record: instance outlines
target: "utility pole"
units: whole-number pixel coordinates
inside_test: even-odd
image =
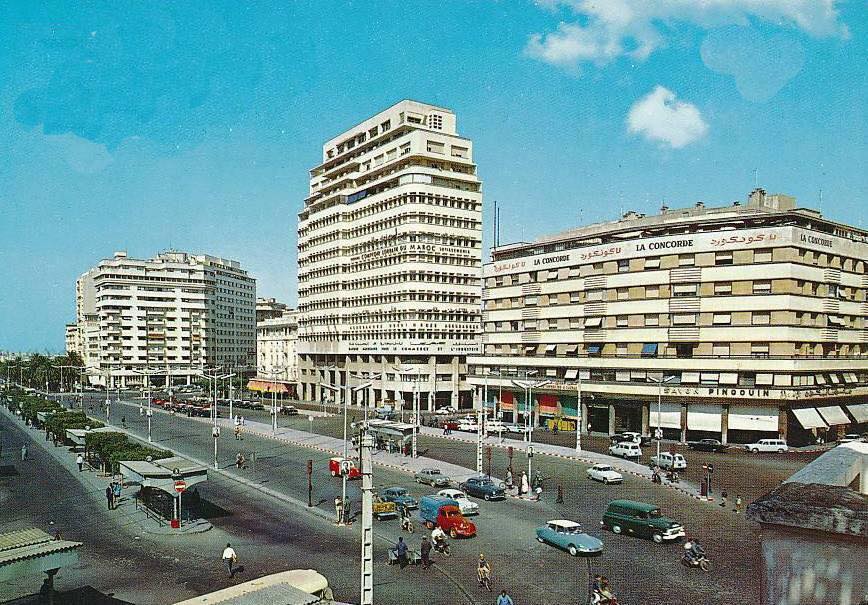
[[[360,605],[373,605],[374,601],[373,578],[373,531],[372,527],[373,515],[372,509],[373,505],[373,476],[372,459],[373,439],[368,433],[367,424],[363,423],[359,428],[360,444],[360,463],[362,479],[362,494],[361,515],[362,527],[361,550],[361,593]]]
[[[482,411],[477,409],[477,432],[476,465],[477,475],[483,475],[483,452],[482,445],[483,441],[482,428]]]
[[[581,388],[581,375],[577,373],[577,406],[576,437],[576,453],[579,454],[582,449],[581,439],[582,417],[582,407],[581,399],[582,395]]]
[[[214,441],[214,456],[213,465],[215,469],[219,469],[218,460],[218,439],[220,435],[220,428],[218,424],[217,391],[217,381],[222,379],[235,377],[235,373],[225,374],[216,374],[218,368],[214,368],[214,374],[208,374],[203,371],[200,375],[214,383],[213,396],[213,404],[212,415],[213,419],[212,434]]]

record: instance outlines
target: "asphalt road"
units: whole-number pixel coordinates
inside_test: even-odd
[[[495,588],[506,587],[518,603],[557,604],[579,602],[586,583],[585,562],[534,541],[534,529],[550,518],[570,518],[583,523],[589,533],[601,537],[607,546],[604,556],[592,562],[593,568],[610,578],[623,603],[758,603],[762,579],[756,570],[763,568],[756,526],[727,510],[695,500],[637,478],[628,477],[623,486],[603,486],[589,481],[584,477],[585,465],[539,455],[533,462],[549,480],[541,503],[514,500],[482,504],[478,538],[454,541],[455,555],[443,565],[448,574],[479,603],[491,600],[475,586],[474,561],[482,551],[494,564]],[[341,484],[327,475],[327,455],[250,436],[238,443],[227,430],[220,440],[220,465],[231,467],[236,451],[257,451],[257,469],[242,472],[298,499],[307,499],[307,486],[304,468],[307,457],[315,459],[315,496],[323,510],[331,512],[331,503]],[[679,565],[679,545],[655,545],[651,542],[600,532],[599,521],[606,504],[614,498],[630,498],[659,504],[664,512],[684,523],[690,534],[699,536],[710,552],[715,568],[709,575]],[[325,521],[304,540],[311,566],[323,570],[337,588],[338,595],[356,599],[357,564],[351,555],[343,561],[331,551],[357,553],[357,529],[332,539]],[[454,603],[466,598],[454,583],[429,577],[423,587],[382,564],[386,545],[377,544],[378,603]],[[214,445],[207,425],[196,420],[156,413],[153,420],[155,445],[166,445],[201,460],[210,460]],[[252,540],[268,542],[281,535],[281,507],[275,507],[275,525],[260,522],[260,513],[238,514],[214,521],[220,530]],[[473,445],[425,437],[419,441],[422,453],[465,466],[476,465]],[[404,484],[417,497],[433,490],[412,484],[409,476],[377,468],[375,474],[377,485]],[[226,481],[209,481],[202,494],[223,506]],[[146,424],[132,406],[125,415],[130,428],[143,436]],[[338,418],[314,419],[315,431],[330,432],[339,425]],[[393,539],[398,535],[396,521],[378,523],[375,529]],[[505,451],[494,449],[492,463],[495,469],[505,469],[507,462]],[[258,511],[258,498],[247,489],[239,489],[242,509],[245,496]],[[307,418],[281,418],[281,423],[308,428]],[[554,485],[561,483],[565,496],[564,504],[554,504]],[[351,483],[351,498],[359,500],[357,484]],[[268,417],[268,413],[246,413],[246,417]],[[238,503],[230,500],[225,507],[235,511]],[[402,572],[414,576],[423,570],[414,569]],[[522,455],[513,462],[517,467],[525,462]],[[289,518],[301,518],[295,512]]]

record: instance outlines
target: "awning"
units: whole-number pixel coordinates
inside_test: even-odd
[[[832,383],[833,384],[841,384],[841,378],[838,374],[832,373],[831,372],[828,376]]]
[[[643,345],[641,355],[644,357],[656,357],[658,349],[658,343],[645,343]]]
[[[700,382],[703,384],[719,384],[719,373],[713,373],[715,372],[707,373],[703,372],[700,376]]]
[[[616,381],[623,382],[630,382],[630,371],[624,370],[616,370],[615,377]]]
[[[566,353],[569,354],[574,354],[576,353],[578,349],[578,345],[573,344],[575,345],[568,345],[566,348]]]
[[[589,344],[591,345],[586,345],[586,349],[588,354],[599,354],[601,350],[602,345],[594,344]]]
[[[548,368],[550,369],[546,369],[546,377],[557,377],[557,369],[553,368]]]
[[[274,393],[289,393],[289,388],[287,384],[280,382],[269,381],[253,379],[248,382],[247,389],[252,391]]]
[[[553,344],[548,344],[550,345],[546,345],[545,350],[546,353],[554,352],[556,349],[557,345]]]
[[[542,394],[537,397],[537,399],[539,406],[539,411],[541,414],[556,415],[558,411],[559,400],[557,395],[549,394]]]
[[[793,409],[792,412],[801,426],[806,429],[821,428],[826,428],[826,424],[820,416],[816,409],[812,408],[804,408],[802,409]]]
[[[683,372],[681,379],[681,384],[695,384],[699,383],[700,378],[700,374],[697,372]]]
[[[830,325],[841,326],[843,325],[843,321],[841,317],[833,315],[829,315],[828,318],[828,322]]]
[[[846,406],[848,410],[854,418],[857,423],[863,423],[868,422],[868,403],[861,404],[857,404],[851,405]]]
[[[673,289],[674,293],[679,294],[696,294],[697,284],[682,284],[680,285],[675,285]]]
[[[658,411],[657,406],[652,404],[650,408],[649,419],[649,425],[655,427],[660,426],[663,428],[681,428],[681,408],[680,404],[662,402],[660,408],[660,418],[658,423]]]
[[[719,380],[719,384],[726,385],[734,385],[738,384],[738,373],[720,373]]]
[[[660,258],[649,258],[645,260],[644,269],[656,268],[660,268]]]
[[[772,432],[778,433],[778,413],[776,408],[772,408],[765,406],[731,405],[728,420],[728,429]]]
[[[511,391],[504,391],[500,393],[500,399],[499,401],[501,410],[508,411],[513,410],[515,406],[513,394]]]
[[[79,561],[77,551],[83,543],[54,538],[42,530],[33,528],[11,531],[0,535],[0,582],[4,583],[30,576],[34,576],[47,571],[74,565]]]
[[[829,426],[840,425],[845,425],[850,424],[850,420],[843,411],[840,406],[826,406],[828,407],[817,408],[817,410]]]
[[[816,374],[815,376],[816,382],[816,384],[820,385],[824,385],[828,382],[824,375],[822,374]]]
[[[630,370],[630,381],[645,382],[647,379],[647,374],[645,371],[637,370]]]
[[[844,376],[844,381],[847,383],[855,383],[859,382],[857,377],[854,373],[850,372],[846,372],[843,376]]]
[[[755,381],[755,386],[768,386],[773,384],[774,378],[772,374],[761,373],[763,374],[756,374]]]
[[[722,405],[700,404],[689,404],[687,412],[687,428],[693,430],[716,432],[720,432],[722,427]],[[653,404],[651,413],[653,414]]]
[[[602,317],[596,316],[598,317],[588,317],[585,319],[584,326],[587,327],[600,327],[602,322]]]
[[[578,369],[567,369],[565,375],[565,379],[569,380],[573,380],[577,378],[578,373]]]

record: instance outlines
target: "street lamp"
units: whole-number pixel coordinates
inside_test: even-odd
[[[512,384],[525,389],[526,398],[525,403],[525,431],[527,444],[528,474],[528,480],[531,481],[532,461],[533,454],[532,443],[533,422],[531,418],[532,410],[532,392],[534,388],[540,388],[549,384],[551,380],[545,380],[536,382],[512,380]],[[532,375],[536,374],[536,370],[525,370],[524,374],[526,378]]]
[[[277,377],[282,374],[282,370],[284,370],[286,366],[273,366],[270,370],[265,367],[258,368],[258,372],[265,374],[272,379],[272,407],[271,411],[272,419],[272,434],[276,436],[277,426],[277,414],[276,395]],[[230,418],[231,416],[231,407],[230,409]]]
[[[148,443],[152,442],[151,426],[152,418],[152,396],[150,376],[159,373],[159,370],[133,370],[134,373],[145,376],[146,378],[146,387],[148,404],[146,412],[148,431]]]
[[[212,435],[214,439],[214,456],[213,465],[215,469],[219,469],[218,460],[218,439],[220,435],[220,429],[217,420],[218,411],[217,406],[217,381],[235,376],[235,373],[225,374],[217,374],[216,370],[220,368],[214,368],[215,374],[208,374],[203,371],[200,375],[205,378],[214,383],[213,393],[214,393],[212,413],[213,419]]]
[[[661,443],[663,434],[661,420],[662,390],[663,384],[674,380],[677,376],[669,376],[668,378],[664,378],[661,372],[660,379],[655,379],[650,376],[646,376],[647,381],[658,384],[657,418],[657,427],[655,431],[655,436],[657,443],[656,451],[658,463],[659,463],[660,457]]]
[[[413,382],[412,405],[413,403],[413,422],[412,445],[412,457],[417,458],[417,445],[420,410],[421,398],[421,393],[419,390],[419,367],[407,369],[396,366],[393,366],[393,369],[400,373],[407,372],[412,373],[414,377]],[[403,400],[402,403],[402,415],[403,413]]]

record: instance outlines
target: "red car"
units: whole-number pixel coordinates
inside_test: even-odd
[[[350,480],[361,478],[361,472],[355,465],[354,461],[350,460],[346,460],[341,457],[332,457],[329,461],[329,470],[332,477],[343,476],[343,468],[347,468],[347,478]]]

